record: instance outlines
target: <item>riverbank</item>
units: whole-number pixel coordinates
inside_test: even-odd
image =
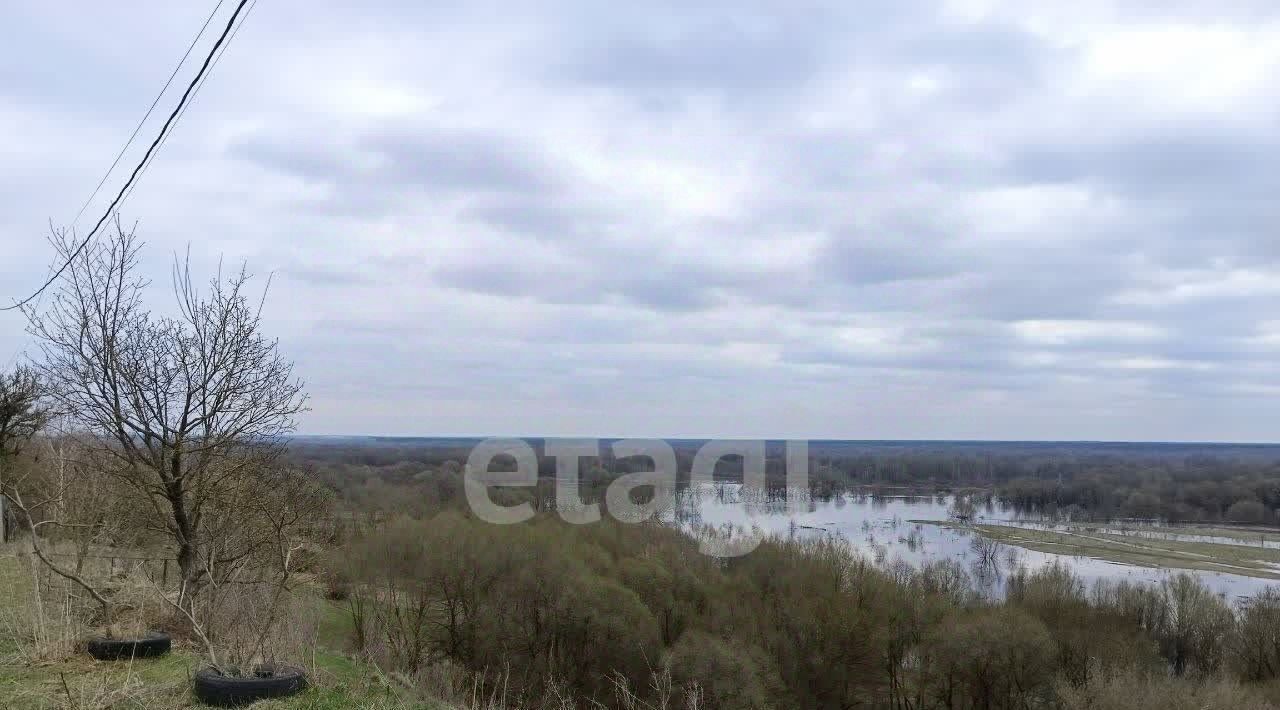
[[[956,530],[970,530],[1000,543],[1051,554],[1092,558],[1129,566],[1163,569],[1174,569],[1232,574],[1263,579],[1280,580],[1280,549],[1244,544],[1242,539],[1223,534],[1223,529],[1213,529],[1216,534],[1188,533],[1226,540],[1241,540],[1241,544],[1195,540],[1149,537],[1132,528],[1121,533],[1101,526],[1083,526],[1061,529],[1007,525],[965,525],[949,521],[913,520],[914,523]],[[1167,533],[1170,529],[1153,527],[1148,530]],[[1256,541],[1259,533],[1252,533]]]

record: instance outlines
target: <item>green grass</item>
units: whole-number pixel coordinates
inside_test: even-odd
[[[192,695],[190,677],[204,664],[200,655],[190,648],[178,648],[166,657],[128,662],[98,662],[83,654],[45,662],[29,662],[20,655],[21,643],[12,632],[12,621],[0,627],[0,708],[7,710],[47,710],[55,708],[132,708],[154,710],[203,707]],[[342,608],[315,595],[305,599],[316,615],[318,643],[313,657],[296,660],[308,668],[312,689],[291,699],[256,704],[262,710],[434,710],[445,706],[412,700],[398,687],[386,681],[375,669],[339,653],[347,634],[348,622]],[[29,616],[32,597],[29,572],[15,557],[0,555],[0,620]]]
[[[191,694],[190,674],[201,666],[201,659],[192,652],[180,650],[160,659],[136,661],[132,663],[105,663],[86,658],[77,658],[46,665],[22,667],[0,666],[0,706],[17,710],[31,710],[80,706],[171,709],[202,707]],[[338,655],[318,654],[310,672],[313,688],[296,697],[254,706],[282,710],[335,708],[398,709],[435,707],[428,704],[411,702],[396,688],[366,673],[350,661]]]
[[[11,624],[12,622],[8,617],[20,611],[17,607],[21,600],[28,599],[30,594],[30,580],[25,578],[16,558],[0,553],[0,616],[0,623]],[[0,628],[0,660],[18,652],[18,640],[6,629]]]
[[[996,525],[963,526],[939,521],[911,521],[915,523],[938,525],[955,529],[970,529],[999,542],[1042,552],[1073,556],[1083,556],[1140,567],[1194,570],[1227,573],[1267,579],[1280,579],[1280,550],[1247,545],[1155,539],[1137,536],[1098,532],[1098,528],[1083,527],[1062,531],[1053,531]]]
[[[1257,548],[1262,540],[1273,544],[1280,541],[1280,531],[1271,528],[1209,525],[1155,527],[1147,525],[1134,525],[1130,524],[1121,526],[1098,523],[1080,523],[1071,525],[1072,530],[1096,532],[1104,530],[1113,531],[1138,532],[1157,536],[1168,535],[1220,537],[1231,541],[1223,544],[1235,544]]]

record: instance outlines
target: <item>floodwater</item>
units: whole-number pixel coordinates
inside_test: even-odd
[[[949,521],[953,502],[950,496],[919,496],[844,494],[828,500],[811,500],[788,507],[784,499],[743,494],[742,484],[718,483],[711,486],[681,491],[673,518],[689,528],[710,526],[719,530],[756,531],[781,537],[831,535],[844,537],[855,548],[880,565],[889,566],[901,561],[916,567],[933,560],[953,559],[965,566],[978,591],[992,598],[1003,596],[1009,572],[1019,568],[1034,570],[1057,563],[1068,565],[1088,586],[1103,580],[1155,584],[1180,571],[1140,567],[1088,557],[1047,553],[1003,545],[996,565],[982,565],[972,545],[977,533],[909,522],[913,520]],[[1184,570],[1199,577],[1208,587],[1230,599],[1253,595],[1275,581],[1225,573]],[[1047,528],[1052,526],[1018,517],[1011,509],[993,505],[977,509],[977,523]]]

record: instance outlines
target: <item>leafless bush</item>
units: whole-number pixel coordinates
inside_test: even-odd
[[[1246,681],[1272,681],[1280,676],[1280,592],[1271,587],[1241,602],[1239,606],[1240,623],[1232,647],[1232,659],[1237,673]]]
[[[292,469],[277,469],[259,478],[251,496],[245,490],[226,494],[237,503],[232,509],[211,508],[221,519],[212,524],[225,531],[216,538],[221,545],[207,547],[214,556],[221,550],[231,551],[226,558],[211,557],[206,560],[205,591],[197,597],[187,593],[185,585],[165,596],[166,602],[186,620],[188,630],[203,646],[211,664],[227,673],[251,672],[257,664],[289,659],[288,653],[314,647],[315,629],[299,622],[307,616],[301,613],[295,593],[302,560],[308,557],[310,522],[328,513],[329,496],[307,477]],[[237,527],[231,515],[231,509],[245,515]]]
[[[998,542],[976,532],[971,539],[970,546],[976,557],[975,563],[981,569],[988,570],[998,568],[1000,561],[999,553],[1001,546]]]
[[[65,586],[53,585],[46,579],[42,579],[43,565],[36,559],[28,554],[15,557],[14,572],[7,589],[1,590],[7,603],[0,607],[0,631],[10,643],[16,657],[10,660],[25,664],[35,664],[63,659],[73,653],[80,642],[84,625],[77,601]]]
[[[302,663],[313,654],[317,644],[317,626],[308,606],[309,600],[291,595],[277,598],[278,587],[270,583],[251,583],[238,586],[207,598],[213,602],[200,615],[205,626],[200,632],[206,634],[215,649],[214,657],[222,670],[229,674],[246,673],[258,665],[277,663]]]
[[[1106,669],[1094,667],[1087,682],[1078,686],[1060,681],[1057,688],[1060,706],[1065,710],[1262,710],[1275,707],[1254,691],[1229,680],[1210,678],[1199,679],[1173,678],[1163,674],[1147,674],[1128,669]]]

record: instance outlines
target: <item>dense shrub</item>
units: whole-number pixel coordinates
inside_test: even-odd
[[[692,631],[682,637],[671,650],[667,664],[673,683],[685,695],[693,694],[702,700],[701,706],[710,710],[762,710],[775,707],[781,688],[781,682],[771,660],[760,648],[719,639],[701,631]]]

